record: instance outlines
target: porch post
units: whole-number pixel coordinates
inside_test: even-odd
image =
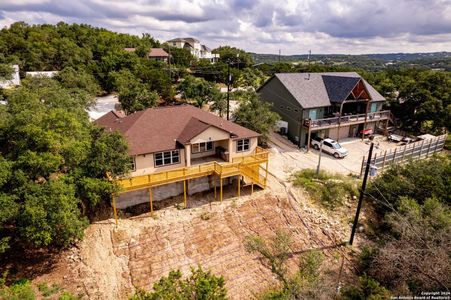
[[[186,184],[186,180],[182,181],[184,182],[184,207],[186,210],[187,206],[187,191]]]
[[[367,119],[369,106],[370,102],[370,100],[367,101],[367,102],[365,114],[365,118],[364,123],[363,130],[367,129],[366,128]],[[364,139],[364,135],[365,135],[363,131],[362,133],[362,142]]]
[[[337,142],[339,142],[340,136],[340,132],[341,122],[342,112],[344,104],[346,101],[345,99],[340,105],[340,110],[338,122],[337,135]]]
[[[310,149],[310,145],[311,135],[311,123],[308,128],[307,148],[307,153]]]
[[[264,185],[266,188],[268,175],[269,169],[269,160],[266,161],[265,176],[265,180]],[[258,172],[258,175],[257,173],[258,177],[260,176]]]
[[[222,176],[220,176],[220,202],[222,202],[223,196],[223,189],[222,180]]]
[[[186,145],[185,146],[185,154],[186,162],[186,166],[189,167],[191,166],[191,146],[192,145],[188,144]]]
[[[228,147],[227,152],[229,153],[228,156],[228,162],[232,162],[233,158],[232,160],[233,143],[233,141],[230,137],[228,140]]]
[[[218,199],[217,198],[217,189],[216,184],[217,186],[216,176],[217,178],[216,174],[213,175],[214,181],[214,200]]]
[[[237,177],[238,183],[237,181],[238,186],[237,197],[240,198],[240,187],[241,177],[239,174]]]
[[[153,213],[153,199],[152,188],[150,187],[148,189],[149,195],[150,209],[152,215]]]

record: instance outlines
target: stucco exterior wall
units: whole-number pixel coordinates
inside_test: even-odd
[[[215,127],[211,126],[201,133],[195,137],[190,140],[190,143],[193,144],[203,142],[214,141],[225,140],[230,138],[230,137],[229,133],[225,131]]]
[[[229,149],[229,153],[231,154],[232,159],[236,157],[239,157],[251,155],[255,150],[258,144],[258,138],[249,138],[250,146],[249,150],[241,152],[237,152],[237,140],[232,140],[231,147],[231,149]]]
[[[138,176],[155,173],[156,172],[161,172],[171,170],[176,168],[180,168],[185,167],[185,153],[184,149],[179,149],[179,153],[180,163],[176,164],[158,167],[155,167],[154,162],[154,153],[148,154],[135,156],[136,171],[130,173],[131,176]]]
[[[153,153],[135,156],[136,171],[130,173],[131,176],[139,176],[181,168],[192,165],[186,161],[188,160],[215,155],[215,151],[216,147],[221,146],[229,152],[230,162],[234,157],[238,157],[250,155],[254,152],[258,144],[258,138],[249,138],[250,146],[249,150],[241,152],[237,152],[237,140],[231,140],[228,133],[216,127],[210,127],[191,140],[191,145],[187,145],[186,149],[179,149],[179,153],[180,163],[158,167],[155,166],[154,157]],[[204,142],[209,142],[209,141],[213,142],[213,150],[197,153],[192,153],[192,144]]]

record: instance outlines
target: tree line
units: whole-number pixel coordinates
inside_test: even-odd
[[[66,246],[81,238],[91,216],[103,205],[109,205],[111,194],[118,191],[118,187],[107,179],[106,172],[117,175],[126,173],[130,169],[126,142],[120,134],[107,132],[91,123],[85,109],[94,103],[94,98],[87,88],[80,88],[83,84],[72,74],[61,73],[57,80],[44,78],[30,78],[22,81],[22,87],[6,93],[7,105],[0,105],[0,204],[2,208],[0,212],[0,255],[10,249],[30,249],[43,247]]]

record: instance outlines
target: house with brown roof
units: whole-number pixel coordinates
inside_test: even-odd
[[[163,199],[183,192],[182,185],[191,184],[190,192],[196,192],[212,188],[216,189],[216,184],[211,181],[218,179],[220,186],[222,199],[222,183],[225,178],[226,183],[230,183],[230,177],[234,177],[239,182],[244,181],[264,187],[266,183],[266,179],[262,177],[260,165],[267,162],[267,152],[258,147],[258,138],[260,134],[208,112],[189,105],[180,105],[146,109],[127,116],[115,111],[110,112],[95,121],[98,125],[105,127],[109,131],[118,131],[124,136],[129,145],[129,154],[131,158],[133,168],[132,172],[119,181],[125,191],[134,191],[152,188],[156,189],[153,198]],[[119,208],[130,206],[130,201],[123,200]],[[141,197],[147,202],[149,197]],[[132,203],[141,202],[137,200]]]
[[[151,48],[148,55],[149,58],[154,60],[168,62],[170,56],[164,49],[160,48]]]
[[[160,48],[151,48],[150,50],[149,48],[148,58],[153,60],[160,61],[168,62],[170,57],[170,56],[164,49]],[[136,48],[124,48],[125,51],[130,52],[135,52],[136,50]]]

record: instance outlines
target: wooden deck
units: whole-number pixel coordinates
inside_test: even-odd
[[[217,179],[219,179],[219,197],[221,202],[223,197],[223,178],[234,176],[238,177],[238,184],[237,195],[239,198],[241,187],[241,178],[248,178],[251,186],[251,194],[253,191],[254,184],[259,186],[264,189],[267,183],[268,169],[268,158],[269,154],[267,150],[257,147],[253,153],[249,155],[235,158],[230,162],[213,162],[201,164],[195,166],[180,168],[168,171],[133,177],[112,179],[122,188],[122,192],[134,191],[144,189],[148,189],[149,195],[150,212],[153,213],[153,200],[152,187],[178,182],[184,182],[184,206],[187,207],[187,181],[191,179],[209,176],[214,176],[214,192],[215,200],[217,197]],[[112,195],[112,202],[116,224],[118,224],[118,218],[116,206],[116,195]]]
[[[232,162],[227,162],[221,163],[217,162],[213,162],[161,172],[145,175],[133,177],[114,179],[122,188],[124,192],[148,188],[187,180],[202,177],[214,175],[223,178],[240,175],[249,178],[253,183],[265,188],[267,175],[263,176],[261,174],[260,169],[266,170],[268,166],[262,167],[260,165],[268,162],[268,151],[261,148],[257,147],[253,154],[246,156],[234,158]]]
[[[309,120],[303,123],[305,127],[310,127],[311,130],[319,130],[331,128],[335,128],[339,126],[345,126],[377,121],[386,120],[390,118],[390,111],[384,111],[369,113],[367,115],[363,114],[349,115],[347,116],[328,118],[313,120]]]

